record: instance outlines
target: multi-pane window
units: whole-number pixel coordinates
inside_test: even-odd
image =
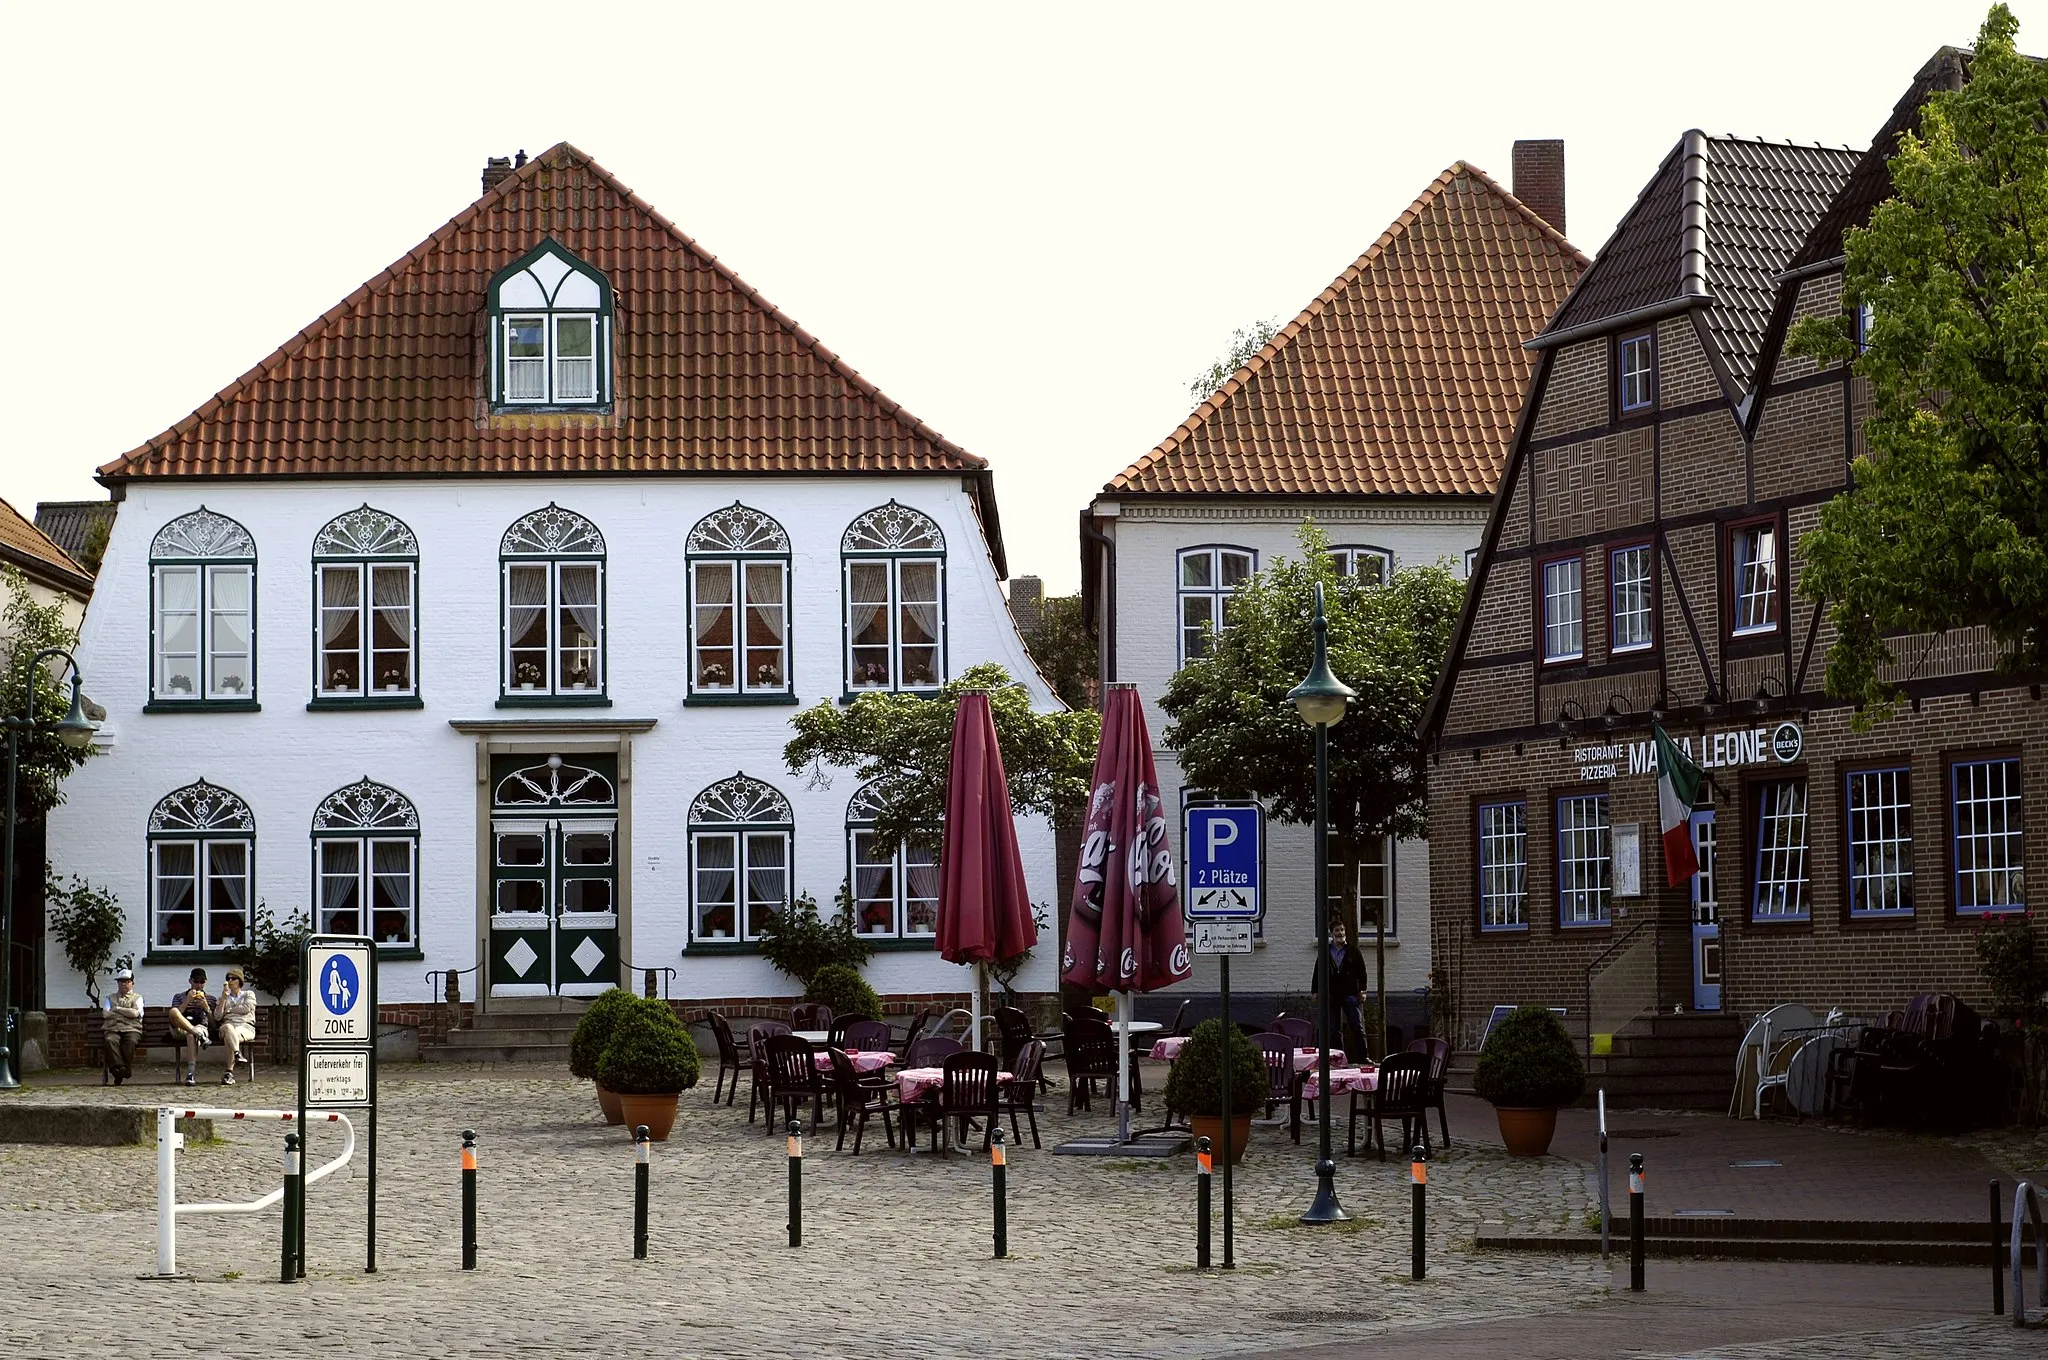
[[[866,513],[851,523],[842,538],[848,691],[936,689],[945,679],[944,537],[937,524],[925,514],[893,502]]]
[[[1648,409],[1654,402],[1655,396],[1653,335],[1647,332],[1623,338],[1619,343],[1618,354],[1620,407],[1625,413]]]
[[[1776,627],[1778,619],[1779,537],[1774,521],[1735,526],[1730,536],[1731,588],[1733,631],[1738,634],[1770,631]]]
[[[1761,782],[1753,786],[1756,811],[1752,919],[1759,921],[1802,921],[1810,919],[1807,804],[1807,783],[1802,777]]]
[[[1562,797],[1557,800],[1557,857],[1560,924],[1565,927],[1606,925],[1610,921],[1611,857],[1608,796],[1602,793]]]
[[[256,550],[252,536],[238,522],[202,507],[162,526],[151,544],[153,627],[152,703],[248,702],[255,698],[254,643]]]
[[[150,947],[152,951],[213,951],[237,948],[248,941],[252,898],[254,822],[247,804],[239,796],[202,780],[166,795],[151,812],[147,832],[150,879]]]
[[[1256,560],[1251,550],[1218,546],[1182,550],[1178,556],[1178,590],[1180,654],[1181,664],[1207,655],[1215,637],[1230,625],[1233,609],[1233,596],[1238,585],[1253,574]]]
[[[1577,660],[1583,656],[1582,558],[1574,556],[1544,562],[1541,567],[1542,589],[1542,627],[1544,660],[1551,662]]]
[[[1649,648],[1654,640],[1652,621],[1652,556],[1650,545],[1639,544],[1614,550],[1610,555],[1611,618],[1610,652],[1624,652]]]
[[[1333,566],[1339,575],[1358,579],[1374,585],[1384,584],[1393,574],[1394,555],[1386,549],[1360,545],[1343,545],[1329,549],[1329,556]]]
[[[417,542],[411,530],[398,519],[366,505],[331,520],[316,536],[314,547],[316,610],[316,696],[321,699],[359,699],[369,697],[407,697],[415,694]]]
[[[1959,913],[2005,913],[2025,910],[2026,901],[2023,885],[2023,811],[2020,761],[2015,757],[1957,761],[1949,767],[1953,805],[1954,909]]]
[[[789,694],[789,539],[782,526],[770,517],[736,503],[701,519],[687,540],[691,627],[691,693],[695,696],[765,696]]]
[[[362,780],[335,791],[320,802],[312,822],[317,932],[372,936],[382,948],[417,947],[417,856],[419,821],[415,807],[402,793],[374,781]]]
[[[600,697],[603,691],[605,543],[595,526],[582,517],[552,504],[521,518],[508,530],[501,543],[503,659],[502,689],[506,697]]]
[[[784,909],[791,899],[792,810],[786,798],[772,787],[741,774],[708,787],[693,802],[689,813],[693,939],[700,941],[756,941],[767,918]]]
[[[874,827],[880,806],[871,786],[858,791],[848,806],[847,829],[856,932],[864,936],[887,938],[926,938],[936,934],[940,865],[937,839],[885,841]]]
[[[509,266],[491,282],[492,405],[497,409],[599,408],[610,399],[608,354],[611,329],[611,293],[605,277],[550,240]]]
[[[1391,837],[1369,837],[1362,841],[1357,849],[1356,872],[1358,912],[1355,932],[1360,939],[1373,936],[1380,916],[1384,914],[1386,936],[1391,939],[1398,934],[1398,909],[1395,868],[1395,840]],[[1348,907],[1341,883],[1332,879],[1330,905],[1333,920],[1342,920]],[[1330,846],[1331,863],[1336,864],[1344,854],[1343,842],[1333,831]]]
[[[1908,916],[1913,910],[1913,852],[1909,768],[1897,767],[1850,771],[1845,778],[1849,892],[1848,911],[1851,917]]]
[[[1477,812],[1479,913],[1481,930],[1505,930],[1524,929],[1528,926],[1526,884],[1527,858],[1526,804],[1518,801],[1479,805]]]

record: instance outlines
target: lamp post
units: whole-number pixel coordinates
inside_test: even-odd
[[[0,719],[7,736],[7,782],[3,877],[0,883],[0,1091],[18,1087],[9,1021],[12,1009],[13,933],[19,739],[22,733],[52,732],[67,748],[81,749],[89,743],[97,726],[85,716],[82,698],[82,680],[76,661],[67,650],[52,647],[36,652],[23,673],[27,698],[24,717],[9,713]],[[35,716],[35,676],[44,659],[54,656],[62,656],[71,669],[71,704],[66,717],[57,723],[39,722]]]
[[[1330,1084],[1330,1040],[1334,1027],[1334,978],[1329,961],[1330,924],[1328,870],[1328,728],[1343,719],[1355,692],[1339,680],[1328,667],[1323,588],[1319,582],[1313,592],[1313,662],[1309,675],[1288,694],[1299,715],[1315,732],[1314,892],[1320,967],[1324,983],[1318,990],[1318,1122],[1319,1130],[1318,1187],[1312,1207],[1300,1217],[1304,1224],[1323,1224],[1348,1219],[1335,1193],[1331,1119],[1333,1095]]]

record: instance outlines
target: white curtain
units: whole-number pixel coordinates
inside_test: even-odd
[[[507,642],[515,650],[521,650],[529,632],[543,620],[547,604],[547,575],[545,566],[514,565],[509,569],[507,583],[508,603]]]
[[[360,602],[360,576],[356,569],[331,567],[323,571],[323,606],[322,633],[324,643],[331,648],[338,643],[358,616]]]
[[[588,640],[582,645],[589,653],[587,684],[598,684],[597,661],[599,642],[598,574],[595,565],[563,565],[559,572],[563,608],[570,621]],[[570,639],[566,636],[562,639],[565,662],[569,651]]]
[[[355,842],[331,841],[322,844],[322,929],[336,930],[334,922],[337,914],[354,910],[359,883],[359,847]]]
[[[934,562],[906,562],[901,565],[900,592],[905,619],[918,631],[913,638],[911,628],[904,629],[905,642],[935,643],[939,636],[938,568]]]
[[[246,913],[248,848],[243,842],[215,843],[207,848],[211,891],[226,898],[226,906],[209,896],[208,944],[218,944],[247,939],[247,917]]]
[[[411,846],[405,841],[376,841],[371,844],[371,868],[376,892],[369,932],[381,940],[393,943],[409,943],[412,938],[412,910],[413,904]]]

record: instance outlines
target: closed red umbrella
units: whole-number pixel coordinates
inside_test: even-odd
[[[942,849],[937,928],[937,951],[949,962],[982,966],[1016,955],[1034,946],[1037,938],[997,735],[987,694],[969,691],[960,698],[953,735]],[[975,1041],[979,1044],[981,976],[975,989]]]

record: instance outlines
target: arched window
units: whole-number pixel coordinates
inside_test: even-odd
[[[494,276],[489,289],[490,336],[489,400],[495,411],[569,410],[584,411],[608,409],[611,399],[612,290],[605,276],[549,238]]]
[[[1230,625],[1235,587],[1256,570],[1256,554],[1250,549],[1224,545],[1212,545],[1182,550],[1178,555],[1178,589],[1180,656],[1181,665],[1207,655],[1215,637]]]
[[[248,940],[252,897],[254,820],[247,803],[236,794],[201,780],[165,795],[151,812],[146,830],[150,871],[150,939],[152,951],[215,951],[236,948]]]
[[[691,619],[690,695],[702,698],[778,698],[790,695],[788,632],[790,544],[786,530],[773,518],[736,502],[701,519],[686,541]]]
[[[153,662],[151,684],[151,707],[220,706],[253,707],[256,699],[254,657],[256,548],[252,536],[240,523],[203,507],[167,522],[151,544]]]
[[[1390,579],[1394,569],[1394,556],[1389,550],[1367,545],[1340,545],[1329,548],[1329,555],[1338,575],[1356,578],[1372,585],[1383,585]]]
[[[320,933],[371,935],[382,948],[417,948],[417,867],[419,819],[414,805],[402,793],[366,778],[330,793],[317,807],[312,824],[317,929]]]
[[[763,922],[790,902],[793,816],[788,800],[771,786],[741,773],[706,788],[692,803],[689,814],[691,846],[693,938],[699,941],[758,940]]]
[[[409,700],[417,694],[416,584],[418,547],[414,533],[401,520],[366,504],[334,518],[317,533],[313,547],[317,625],[315,672],[315,701]]]
[[[552,504],[522,517],[508,529],[501,544],[504,649],[501,680],[505,701],[581,700],[601,703],[604,689],[604,539],[586,518]]]
[[[940,869],[939,847],[935,842],[905,841],[885,843],[874,827],[882,806],[872,784],[857,790],[849,804],[846,821],[856,932],[867,937],[924,939],[936,934]]]
[[[945,679],[945,543],[938,525],[925,514],[892,501],[855,519],[842,538],[846,618],[847,658],[846,685],[850,693],[866,690],[935,690]]]

